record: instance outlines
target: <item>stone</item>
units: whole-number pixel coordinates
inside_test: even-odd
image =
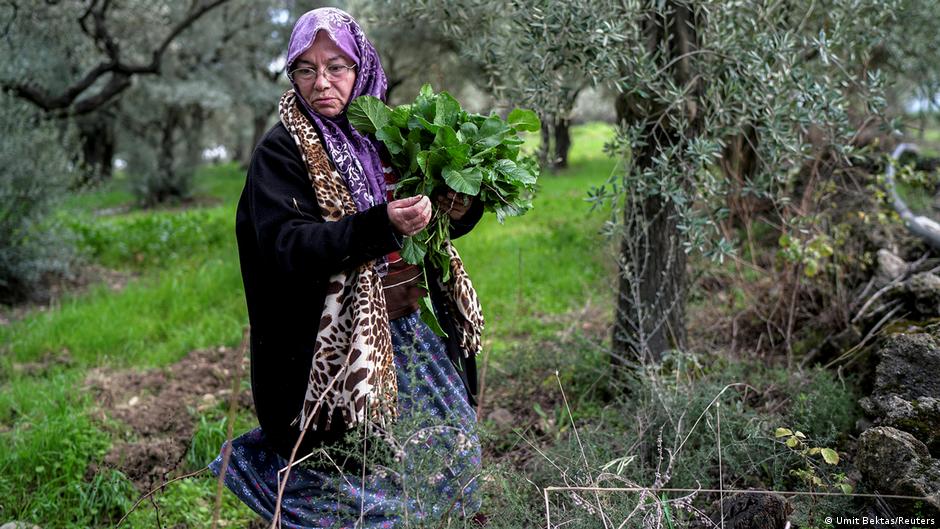
[[[940,277],[928,272],[924,272],[913,275],[905,284],[905,289],[915,310],[921,315],[927,317],[934,317],[940,315]]]
[[[877,253],[877,280],[880,285],[885,285],[907,272],[908,265],[903,259],[886,249],[880,249]]]
[[[894,334],[884,341],[878,353],[879,363],[876,369],[876,378],[872,396],[897,395],[909,401],[923,397],[940,398],[940,345],[934,337],[925,333],[916,334]]]
[[[895,428],[912,434],[927,446],[930,453],[936,456],[940,456],[940,400],[930,397],[921,397],[908,401],[895,394],[862,398],[859,402],[862,408],[868,415],[876,417],[878,424]]]
[[[912,434],[924,444],[933,455],[940,456],[940,378],[935,375],[940,372],[940,344],[930,333],[895,334],[885,339],[877,354],[879,359],[875,372],[874,388],[871,395],[860,400],[859,404],[875,425],[891,427]]]
[[[867,483],[880,493],[927,497],[926,501],[934,508],[940,509],[940,461],[931,457],[926,446],[909,433],[891,427],[881,426],[866,430],[859,439],[855,462]]]
[[[38,526],[30,523],[17,521],[14,521],[3,524],[0,529],[42,529]]]
[[[754,528],[771,529],[784,529],[787,525],[787,519],[792,511],[790,504],[780,495],[769,493],[764,494],[746,493],[740,493],[725,499],[723,503],[723,509],[724,519],[723,523],[719,520],[721,512],[715,513],[711,518],[715,525],[730,529],[750,529]]]
[[[512,426],[515,420],[514,416],[511,412],[504,408],[499,407],[494,409],[487,415],[487,419],[493,422],[498,427],[504,428]]]

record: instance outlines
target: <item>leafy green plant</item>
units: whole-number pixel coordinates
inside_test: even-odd
[[[539,172],[538,164],[532,156],[520,156],[520,146],[525,142],[518,133],[539,131],[541,125],[537,116],[532,110],[514,109],[505,121],[496,115],[484,116],[463,111],[456,99],[446,92],[434,93],[430,85],[424,85],[414,103],[390,108],[377,98],[370,96],[359,97],[351,103],[347,114],[350,122],[360,132],[372,134],[385,145],[400,176],[395,191],[397,198],[422,194],[430,196],[451,190],[474,197],[482,202],[485,210],[495,212],[500,223],[508,216],[518,216],[531,209],[531,200]],[[428,262],[442,273],[444,281],[448,281],[450,257],[442,246],[449,237],[450,217],[438,209],[424,230],[405,240],[402,256],[405,261],[421,266]],[[431,311],[430,300],[427,296],[422,304],[422,316],[438,334],[444,335]]]
[[[829,484],[823,478],[818,471],[821,467],[819,459],[827,465],[834,466],[839,464],[840,460],[838,452],[832,448],[817,446],[803,432],[782,427],[775,429],[775,439],[782,440],[787,447],[802,460],[804,464],[803,468],[792,470],[791,474],[812,487],[824,489],[836,487],[846,494],[850,494],[854,490],[844,473],[833,474],[833,483]]]
[[[818,272],[823,261],[833,255],[832,241],[826,234],[816,235],[806,242],[796,236],[785,233],[779,237],[780,255],[789,262],[799,263],[803,265],[803,273],[808,277],[814,277]]]

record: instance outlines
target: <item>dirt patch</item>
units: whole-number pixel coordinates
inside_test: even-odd
[[[132,369],[118,370],[98,368],[90,371],[85,381],[86,389],[92,391],[99,404],[100,417],[117,420],[128,428],[123,433],[127,440],[116,442],[104,460],[104,465],[123,471],[141,491],[149,490],[167,479],[169,474],[179,467],[190,445],[199,413],[228,400],[231,393],[232,382],[241,361],[241,379],[248,377],[248,356],[239,357],[239,350],[225,347],[193,351],[180,361],[168,367],[141,371]],[[252,404],[250,391],[246,389],[239,392],[237,403],[239,409],[250,408]],[[88,471],[94,473],[97,469],[93,468]]]

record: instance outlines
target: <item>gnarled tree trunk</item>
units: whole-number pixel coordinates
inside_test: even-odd
[[[685,347],[686,257],[683,236],[678,224],[676,205],[661,195],[641,196],[626,188],[619,268],[620,274],[616,318],[612,339],[611,361],[615,367],[629,366],[638,362],[658,361],[665,350]],[[664,66],[674,77],[679,87],[695,83],[687,92],[690,98],[697,96],[698,87],[691,73],[689,53],[696,48],[695,23],[693,14],[685,3],[672,1],[669,16],[647,19],[644,23],[650,52],[659,51]],[[644,100],[631,99],[624,95],[615,102],[619,123],[642,127],[644,141],[634,147],[630,171],[635,175],[642,175],[652,168],[654,160],[666,149],[678,140],[678,132],[671,129],[667,120],[657,118],[668,109],[654,99]]]

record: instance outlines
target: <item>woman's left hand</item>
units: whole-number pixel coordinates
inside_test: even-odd
[[[436,201],[437,207],[448,214],[452,220],[459,220],[465,215],[470,208],[474,197],[461,193],[450,190],[446,194],[438,195]]]

